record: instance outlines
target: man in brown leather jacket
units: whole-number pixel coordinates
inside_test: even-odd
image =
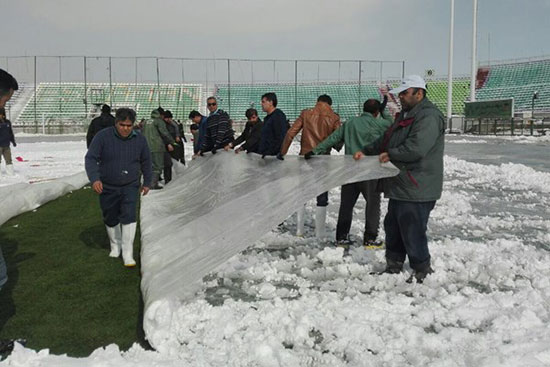
[[[315,107],[303,110],[292,126],[288,131],[281,147],[280,155],[283,156],[287,153],[293,139],[302,130],[300,156],[312,150],[321,142],[339,128],[341,124],[339,116],[332,110],[332,98],[325,94],[318,97]],[[317,206],[315,222],[315,230],[317,239],[322,240],[325,235],[326,207],[328,206],[328,191],[317,196]],[[303,236],[304,219],[305,211],[305,207],[297,211],[297,236]],[[324,154],[330,154],[330,150]]]

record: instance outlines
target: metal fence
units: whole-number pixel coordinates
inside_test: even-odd
[[[85,125],[98,113],[101,104],[106,103],[114,107],[132,107],[138,110],[138,118],[144,117],[151,112],[151,106],[164,106],[171,103],[175,119],[185,121],[190,110],[195,109],[205,112],[205,99],[223,87],[226,98],[220,103],[230,115],[239,109],[234,105],[239,102],[234,95],[240,86],[264,86],[269,93],[269,87],[275,85],[286,85],[296,93],[284,95],[286,105],[292,107],[288,117],[295,117],[300,110],[312,106],[305,105],[296,92],[301,85],[345,84],[361,86],[370,83],[383,83],[388,80],[397,80],[403,77],[405,72],[405,62],[388,60],[277,60],[255,59],[209,59],[150,57],[34,56],[0,56],[0,68],[7,70],[19,81],[21,88],[7,106],[7,114],[15,125],[33,127],[38,130],[55,125]],[[362,101],[357,100],[358,114]]]

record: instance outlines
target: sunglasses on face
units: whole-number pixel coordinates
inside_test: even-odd
[[[215,102],[211,103],[207,103],[208,106],[215,106],[218,104]]]

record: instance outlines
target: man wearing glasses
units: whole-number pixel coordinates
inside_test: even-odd
[[[389,199],[388,210],[384,222],[386,237],[386,273],[395,274],[401,272],[406,256],[414,273],[406,282],[412,282],[414,277],[420,284],[432,271],[426,233],[429,216],[436,202],[441,196],[443,180],[443,160],[445,119],[437,107],[426,98],[426,84],[420,76],[412,75],[403,80],[401,85],[389,92],[398,96],[403,109],[394,123],[388,129],[381,138],[354,154],[354,159],[359,160],[365,155],[378,155],[381,164],[390,161],[401,170],[398,176],[382,180],[384,195]]]
[[[224,111],[218,108],[218,106],[216,98],[212,96],[207,99],[207,108],[210,113],[206,121],[206,133],[200,149],[199,155],[202,155],[202,153],[210,151],[215,154],[218,149],[222,149],[234,140],[234,133],[230,126],[229,115]]]
[[[143,185],[140,190],[145,195],[149,192],[152,182],[152,163],[151,154],[145,137],[133,129],[136,115],[132,109],[121,108],[116,111],[115,120],[115,126],[101,130],[94,138],[85,157],[85,169],[94,191],[99,194],[100,205],[111,246],[110,257],[119,257],[121,253],[125,267],[133,267],[137,264],[133,258],[133,245],[136,229],[136,207],[140,185],[140,177],[143,173]]]

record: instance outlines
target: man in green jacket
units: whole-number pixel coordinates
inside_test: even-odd
[[[312,153],[316,155],[323,154],[332,147],[345,143],[345,155],[353,155],[356,151],[378,139],[392,123],[391,117],[384,111],[387,100],[386,95],[382,104],[377,99],[368,99],[363,106],[363,114],[350,119],[315,148]],[[378,180],[369,180],[343,185],[341,189],[341,199],[336,234],[336,240],[339,246],[349,249],[349,241],[348,237],[352,221],[354,207],[360,193],[366,201],[365,222],[363,245],[370,247],[378,247],[382,244],[376,241],[380,219],[380,193],[376,191]],[[305,156],[309,158],[311,154]]]
[[[403,109],[395,122],[384,134],[381,138],[354,154],[354,159],[359,160],[365,155],[378,155],[381,163],[390,161],[401,170],[399,176],[382,180],[385,197],[389,198],[388,212],[384,221],[386,236],[386,258],[387,266],[385,272],[393,274],[401,272],[406,256],[414,273],[407,282],[412,282],[414,277],[420,284],[427,275],[433,272],[426,233],[429,216],[436,202],[441,196],[443,181],[443,160],[445,121],[441,111],[426,98],[426,84],[420,76],[413,75],[404,79],[400,86],[389,92],[398,96]]]
[[[145,122],[142,130],[150,150],[152,159],[153,175],[151,189],[158,189],[162,188],[158,184],[160,175],[164,168],[164,153],[168,150],[169,152],[173,151],[175,142],[168,130],[165,123],[161,117],[160,111],[158,109],[151,112],[151,120]]]

